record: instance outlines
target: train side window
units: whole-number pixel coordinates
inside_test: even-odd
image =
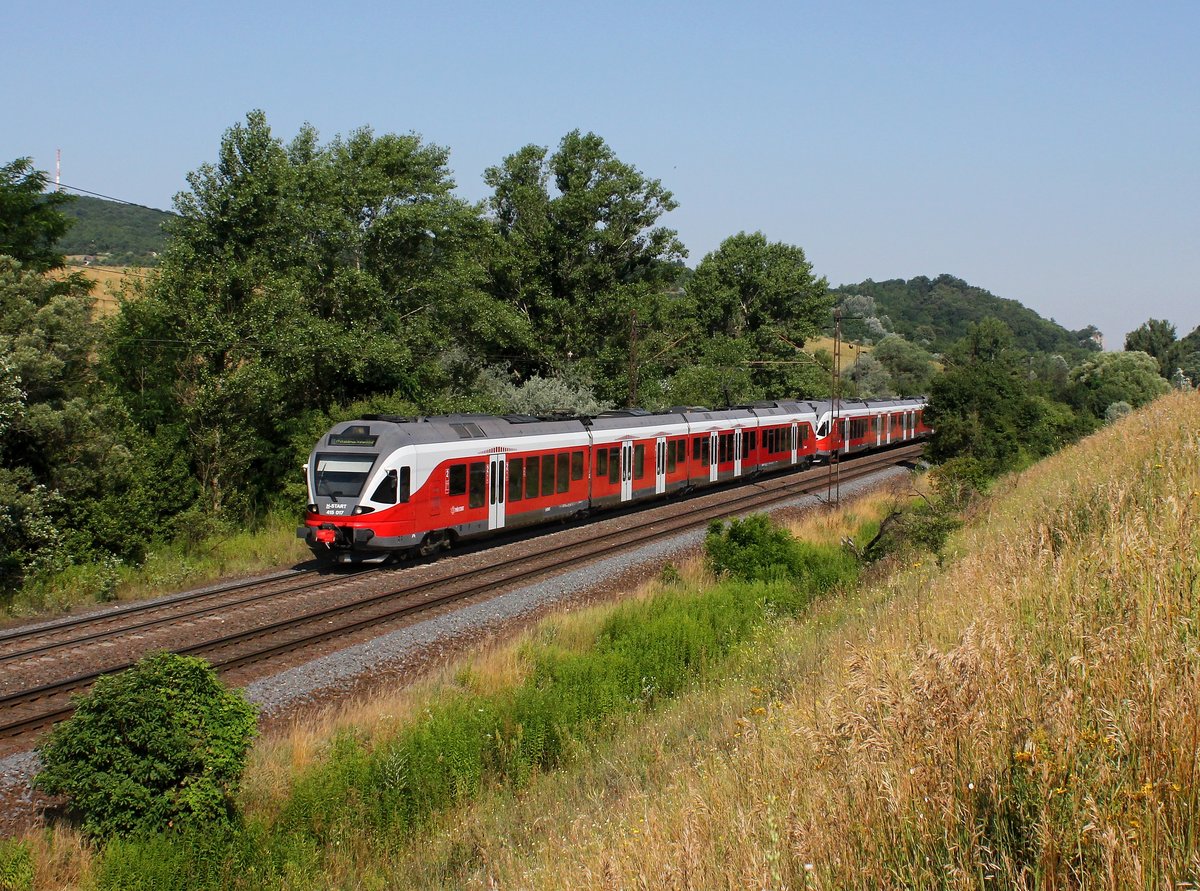
[[[570,453],[563,452],[556,456],[557,467],[556,482],[556,493],[563,493],[567,492],[569,488],[570,478],[569,474],[570,470]]]
[[[459,496],[465,494],[467,490],[467,469],[465,464],[457,464],[450,466],[448,474],[448,495],[453,496]]]
[[[527,499],[539,497],[539,459],[536,457],[530,457],[527,461],[527,465],[525,469],[525,498]]]
[[[671,473],[676,472],[677,462],[676,450],[674,443],[670,442],[665,444],[666,458],[666,472]]]
[[[397,503],[406,503],[410,500],[411,486],[411,468],[407,466],[400,468],[399,477],[399,487],[397,495]]]
[[[687,443],[686,439],[678,439],[675,444],[677,448],[677,462],[682,464],[686,462],[687,458]]]
[[[513,458],[508,461],[508,501],[521,501],[523,490],[524,464],[524,458]]]
[[[619,483],[621,480],[621,469],[620,448],[613,448],[609,450],[609,466],[608,479],[610,483]]]
[[[487,462],[473,462],[470,466],[470,481],[468,499],[468,506],[472,508],[483,507],[487,501]]]
[[[596,476],[598,479],[606,476],[608,472],[608,450],[604,448],[596,450],[595,454],[596,468]]]
[[[397,503],[397,492],[398,488],[397,473],[395,469],[389,469],[386,473],[384,477],[371,496],[370,500],[378,503],[387,504],[393,504]]]
[[[553,494],[554,488],[554,473],[555,455],[544,455],[541,459],[541,495],[545,496]]]
[[[710,439],[706,437],[702,439],[701,462],[705,465],[709,465],[711,462],[711,458]]]
[[[642,444],[636,444],[634,450],[634,479],[640,479],[644,478],[645,470],[645,446]]]
[[[571,452],[571,479],[577,481],[582,479],[584,475],[584,452],[580,451]]]
[[[699,461],[701,458],[703,437],[696,437],[693,441],[693,459]]]

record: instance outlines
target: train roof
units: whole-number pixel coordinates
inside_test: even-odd
[[[435,416],[409,417],[372,414],[335,425],[329,433],[325,444],[332,446],[373,446],[378,439],[385,438],[396,445],[462,440],[500,438],[586,432],[583,423],[579,418],[544,418],[522,415],[452,414]]]

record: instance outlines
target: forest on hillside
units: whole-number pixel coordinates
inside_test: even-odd
[[[113,566],[137,565],[156,542],[195,542],[275,513],[299,517],[306,500],[299,468],[317,436],[333,422],[372,412],[418,415],[454,411],[592,414],[614,406],[728,405],[763,399],[831,396],[831,355],[804,346],[832,329],[835,308],[870,328],[857,333],[872,348],[839,378],[840,395],[851,398],[928,393],[937,434],[930,451],[937,461],[965,455],[995,473],[1041,456],[1167,388],[1162,363],[1151,353],[1100,354],[1086,332],[1067,333],[1008,300],[991,313],[981,291],[946,277],[872,296],[832,291],[799,246],[770,240],[761,232],[736,232],[689,269],[687,249],[663,219],[677,204],[667,186],[618,156],[599,134],[571,131],[555,147],[524,145],[486,170],[488,200],[477,206],[455,196],[447,149],[413,135],[377,134],[367,127],[325,142],[308,126],[287,142],[273,133],[263,112],[254,112],[225,132],[213,160],[192,172],[165,227],[168,237],[155,273],[134,278],[116,316],[93,322],[89,286],[80,276],[45,277],[63,262],[69,197],[45,191],[46,177],[21,158],[0,172],[0,427],[0,598],[72,572],[110,592]],[[910,303],[889,303],[891,292],[930,291],[924,321]]]
[[[57,249],[67,256],[85,256],[105,265],[126,266],[154,266],[165,247],[167,236],[164,226],[173,214],[150,208],[86,196],[77,196],[62,206],[62,211],[73,223],[57,244]]]

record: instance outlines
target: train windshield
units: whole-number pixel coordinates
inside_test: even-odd
[[[375,456],[335,455],[317,455],[317,463],[315,475],[315,492],[317,496],[334,497],[357,497],[361,492],[375,460]]]

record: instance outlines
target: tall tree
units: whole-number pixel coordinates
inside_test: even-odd
[[[1178,358],[1178,352],[1175,326],[1168,321],[1151,318],[1126,336],[1124,347],[1126,351],[1135,351],[1148,354],[1156,360],[1159,373],[1164,379],[1169,377],[1175,370]]]
[[[125,302],[113,331],[110,367],[136,417],[148,430],[169,429],[187,454],[212,508],[243,507],[270,497],[284,474],[292,472],[286,429],[305,412],[393,391],[415,400],[450,383],[444,356],[450,353],[482,354],[507,348],[526,337],[521,316],[485,292],[488,270],[482,258],[489,232],[478,209],[453,196],[447,151],[410,134],[377,136],[366,128],[322,146],[315,130],[307,126],[287,145],[274,136],[262,112],[252,112],[222,138],[217,163],[204,165],[187,178],[191,189],[177,197],[171,240],[158,275],[138,299]]]
[[[1075,416],[1069,407],[1042,394],[1025,369],[1024,356],[1015,348],[1012,332],[1000,321],[989,318],[968,326],[967,335],[945,353],[947,369],[933,381],[926,418],[935,430],[929,449],[930,458],[938,463],[959,456],[972,457],[993,473],[1013,468],[1025,460],[1046,455],[1093,426]]]
[[[56,242],[66,233],[72,222],[59,208],[73,199],[63,192],[46,192],[48,178],[44,172],[35,170],[31,158],[20,158],[0,167],[0,255],[7,255],[21,262],[27,270],[42,271],[62,267],[65,258],[55,248]]]
[[[1074,387],[1077,404],[1088,409],[1098,418],[1104,418],[1110,406],[1121,401],[1133,408],[1138,408],[1167,391],[1171,387],[1159,372],[1160,366],[1153,356],[1141,351],[1127,350],[1123,352],[1102,353],[1072,371],[1070,377]]]
[[[705,256],[690,279],[685,306],[697,346],[715,337],[727,338],[744,346],[740,350],[752,364],[751,376],[757,395],[774,397],[810,394],[828,385],[810,358],[799,349],[827,323],[833,302],[826,279],[816,277],[801,247],[770,241],[760,232],[742,233],[727,238],[718,249]]]
[[[677,207],[673,196],[660,183],[619,159],[600,136],[575,130],[564,136],[554,154],[539,146],[526,146],[485,172],[485,180],[494,191],[488,203],[500,246],[492,264],[496,293],[527,316],[534,334],[535,361],[519,371],[555,371],[577,363],[607,385],[607,396],[624,399],[631,348],[653,357],[663,346],[654,340],[662,327],[648,323],[665,314],[665,290],[680,272],[677,263],[687,254],[674,231],[658,224],[662,215]],[[634,313],[641,322],[642,339],[649,334],[652,342],[635,343]]]
[[[170,496],[149,497],[156,480],[167,480],[169,475],[157,471],[144,443],[120,406],[108,397],[98,380],[93,357],[98,344],[98,328],[91,319],[92,297],[74,281],[56,282],[5,257],[0,266],[0,594],[15,590],[26,576],[106,554],[135,558],[154,532],[161,511],[177,506]]]

